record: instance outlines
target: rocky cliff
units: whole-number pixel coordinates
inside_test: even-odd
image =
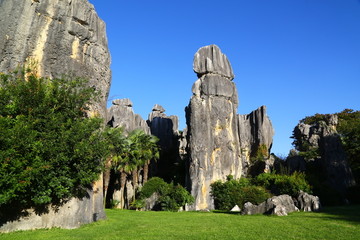
[[[197,210],[202,209],[213,209],[214,207],[212,198],[210,194],[210,184],[217,180],[225,180],[227,175],[232,175],[236,178],[240,178],[242,173],[242,163],[240,155],[240,149],[238,131],[238,122],[236,113],[238,104],[238,98],[236,86],[232,80],[234,77],[231,66],[227,58],[216,45],[210,45],[199,49],[194,58],[193,68],[199,78],[194,84],[192,88],[193,95],[186,110],[186,115],[188,130],[187,138],[188,140],[189,168],[188,181],[187,185],[195,199],[193,209]]]
[[[108,49],[104,22],[98,16],[92,4],[85,0],[29,0],[25,1],[15,0],[0,0],[0,72],[6,72],[11,71],[24,64],[32,68],[40,76],[53,78],[60,77],[64,74],[72,76],[83,77],[89,79],[89,84],[101,92],[101,99],[91,106],[92,114],[98,114],[104,118],[106,114],[106,102],[111,79],[110,74],[110,57]],[[93,185],[93,190],[89,192],[88,196],[82,199],[73,199],[57,211],[52,210],[48,213],[40,215],[32,214],[15,222],[8,222],[0,226],[0,231],[22,230],[36,228],[52,227],[75,228],[84,223],[88,223],[105,217],[103,207],[102,180]]]
[[[90,82],[89,84],[101,92],[102,95],[101,100],[91,107],[94,111],[104,117],[106,112],[106,102],[110,85],[111,78],[110,65],[110,59],[105,28],[105,24],[98,16],[93,5],[86,0],[41,0],[37,1],[31,0],[24,1],[12,0],[0,0],[0,71],[5,72],[16,69],[20,65],[27,63],[31,67],[35,67],[40,76],[53,78],[60,77],[64,74],[87,78]]]

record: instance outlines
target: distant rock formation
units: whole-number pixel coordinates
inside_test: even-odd
[[[254,170],[262,172],[269,170],[271,166],[270,150],[272,145],[272,139],[274,132],[270,121],[266,114],[266,107],[263,106],[247,115],[237,115],[238,97],[236,86],[232,81],[234,76],[231,66],[227,58],[216,45],[209,45],[199,49],[194,58],[193,68],[199,79],[194,84],[192,88],[193,95],[186,110],[187,130],[187,135],[186,139],[187,147],[183,153],[187,154],[188,160],[188,167],[187,186],[196,201],[190,208],[194,210],[213,209],[214,205],[210,192],[210,183],[219,180],[225,181],[228,175],[238,178],[248,175]]]
[[[142,119],[142,118],[139,114],[135,114],[133,110],[133,104],[130,99],[124,98],[126,99],[117,99],[112,101],[112,105],[109,109],[107,115],[107,122],[109,126],[114,128],[119,127],[123,128],[124,132],[128,133],[134,130],[139,129],[143,130],[145,133],[150,134],[150,129],[148,126],[146,121]]]
[[[308,159],[308,162],[312,162],[317,170],[317,175],[320,177],[324,177],[323,181],[329,186],[340,193],[344,195],[347,188],[355,184],[351,169],[348,163],[344,149],[343,149],[340,137],[336,129],[338,122],[338,118],[336,114],[329,117],[326,121],[319,121],[312,125],[300,123],[294,128],[294,137],[300,149],[306,147],[315,151],[320,154],[312,159]],[[290,158],[288,166],[306,166],[306,163],[298,163],[300,158],[296,158],[296,165],[294,159]],[[290,169],[293,171],[302,169]],[[304,162],[304,158],[300,159]]]
[[[271,122],[266,113],[266,106],[261,106],[256,110],[246,115],[238,115],[239,134],[241,153],[243,164],[243,174],[245,175],[249,174],[252,175],[256,175],[262,172],[269,172],[271,167],[273,163],[270,157],[270,150],[272,146],[274,131]]]
[[[179,153],[179,149],[180,141],[179,143],[180,134],[178,130],[178,117],[173,115],[168,117],[165,113],[165,109],[161,105],[155,104],[153,108],[151,113],[149,114],[147,122],[150,128],[151,134],[159,138],[160,154],[160,159],[156,162],[152,162],[150,166],[151,170],[151,175],[160,177],[169,182],[173,181],[184,183],[184,175],[185,169],[183,165],[181,165],[181,159]]]
[[[236,86],[232,80],[234,76],[229,62],[227,58],[216,45],[201,47],[195,55],[194,60],[193,67],[199,78],[194,84],[192,88],[193,95],[186,110],[186,117],[188,129],[187,140],[188,138],[189,164],[189,169],[188,186],[195,199],[194,210],[209,209],[214,209],[214,204],[210,192],[210,184],[217,180],[225,180],[227,175],[232,175],[236,178],[240,178],[242,174],[242,163],[240,155],[240,150],[237,119],[236,113],[238,104],[238,98]]]
[[[92,105],[90,114],[98,114],[105,118],[106,112],[106,102],[111,81],[110,70],[110,59],[104,22],[98,17],[93,5],[86,0],[54,0],[26,1],[0,0],[0,72],[8,72],[17,68],[25,63],[35,71],[39,76],[52,78],[60,77],[64,74],[82,77],[89,79],[89,84],[101,92],[101,99]],[[9,222],[0,226],[0,231],[23,230],[37,228],[51,227],[74,228],[84,223],[89,223],[105,217],[103,206],[102,179],[93,185],[93,191],[89,191],[89,196],[80,200],[74,199],[64,206],[57,212],[52,210],[47,214],[38,215],[33,214],[16,222]]]
[[[150,129],[147,123],[139,114],[135,114],[133,110],[133,104],[130,99],[124,98],[126,99],[117,99],[112,101],[112,106],[108,109],[107,120],[108,126],[115,128],[121,127],[126,135],[127,134],[135,130],[139,129],[143,130],[146,134],[150,134]],[[121,178],[120,173],[111,169],[111,161],[110,158],[107,164],[107,168],[104,173],[104,190],[106,202],[106,206],[116,205],[112,207],[122,208],[129,208],[130,202],[133,198],[135,194],[136,190],[132,181],[133,180],[130,174],[127,174],[126,184],[123,189],[121,188],[120,179]],[[138,173],[138,182],[134,185],[142,185],[142,173],[141,168]]]

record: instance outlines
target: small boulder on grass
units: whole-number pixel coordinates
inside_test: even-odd
[[[229,211],[234,212],[241,212],[241,210],[239,206],[237,205],[236,205]]]

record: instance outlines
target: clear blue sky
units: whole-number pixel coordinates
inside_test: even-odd
[[[100,17],[106,22],[109,46],[112,57],[112,71],[113,75],[109,103],[115,98],[130,98],[134,105],[134,111],[146,119],[154,104],[160,104],[165,108],[167,114],[180,116],[180,129],[185,127],[184,107],[188,105],[191,95],[191,87],[197,78],[192,69],[193,56],[200,47],[216,43],[229,58],[236,76],[234,80],[237,86],[239,95],[239,103],[238,113],[246,114],[262,105],[266,105],[275,131],[272,153],[286,155],[292,147],[290,137],[293,129],[300,119],[316,113],[336,113],[348,107],[360,111],[360,0],[184,0],[180,1],[158,0],[105,0],[90,0],[94,5]]]

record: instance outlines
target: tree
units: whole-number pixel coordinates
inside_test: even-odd
[[[98,95],[93,88],[87,86],[87,81],[80,78],[67,78],[55,79],[39,78],[29,70],[0,75],[0,217],[8,207],[26,209],[31,207],[42,208],[50,204],[61,204],[72,197],[80,197],[84,195],[94,181],[98,179],[103,168],[103,157],[106,152],[106,147],[101,129],[104,120],[97,117],[88,118],[87,113],[92,102],[96,100]]]

